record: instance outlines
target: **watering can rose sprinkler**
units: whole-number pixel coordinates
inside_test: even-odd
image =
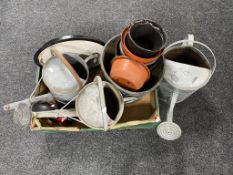
[[[165,60],[165,71],[164,78],[160,85],[159,90],[161,100],[166,101],[170,101],[170,105],[166,117],[166,121],[158,125],[157,130],[158,135],[162,138],[166,140],[174,140],[178,139],[181,135],[181,129],[178,125],[173,122],[173,110],[176,103],[183,101],[196,91],[201,88],[205,86],[209,81],[215,70],[216,66],[216,59],[214,54],[210,48],[206,45],[200,42],[194,40],[194,35],[188,35],[188,39],[178,41],[168,46],[165,50],[164,56]],[[212,56],[207,58],[197,47],[194,47],[194,43],[200,47],[205,48]]]

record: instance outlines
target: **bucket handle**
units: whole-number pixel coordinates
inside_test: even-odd
[[[183,39],[185,40],[180,40],[173,43],[166,47],[165,51],[163,52],[165,53],[172,47],[179,44],[183,44],[192,46],[193,44],[197,44],[202,46],[208,50],[211,54],[213,59],[213,65],[211,69],[212,70],[211,72],[211,76],[212,76],[216,68],[216,58],[212,50],[205,44],[201,42],[189,39]]]
[[[91,62],[92,63],[95,65],[99,64],[99,62],[100,54],[98,53],[94,53],[90,55],[86,58],[84,59],[86,60],[84,60],[89,67],[90,68],[94,67],[95,66],[91,66]]]

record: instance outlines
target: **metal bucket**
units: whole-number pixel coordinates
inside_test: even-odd
[[[93,61],[91,60],[98,58],[98,55],[91,55],[87,58],[85,60],[81,58],[78,54],[72,53],[64,53],[64,57],[77,73],[77,74],[81,81],[80,80],[80,84],[69,71],[66,67],[60,60],[53,56],[45,63],[44,63],[42,71],[42,75],[44,83],[46,84],[50,91],[54,96],[56,100],[64,104],[77,95],[79,91],[87,82],[89,78],[89,70],[88,63]]]
[[[125,102],[128,103],[133,102],[141,97],[147,93],[154,90],[158,87],[160,82],[162,79],[164,72],[164,60],[162,55],[154,64],[149,67],[151,75],[150,79],[149,79],[139,91],[131,91],[124,88],[120,86],[112,80],[110,76],[111,64],[112,59],[118,54],[116,48],[120,40],[120,35],[117,35],[110,39],[106,44],[103,53],[101,58],[100,56],[100,61],[101,69],[103,73],[105,78],[118,89],[119,89],[125,98]]]
[[[159,93],[161,100],[168,102],[174,91],[178,92],[178,97],[176,101],[177,103],[183,101],[196,91],[206,85],[210,79],[215,70],[216,65],[216,61],[215,56],[211,49],[206,45],[198,41],[194,41],[194,35],[189,35],[187,40],[178,41],[170,45],[166,48],[164,53],[165,63],[165,71],[164,78],[160,85],[159,89]],[[194,44],[200,47],[207,49],[207,51],[211,53],[212,57],[207,57],[204,54],[203,49],[202,51],[198,48],[194,46]]]

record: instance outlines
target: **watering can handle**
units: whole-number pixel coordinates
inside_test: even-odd
[[[194,36],[193,34],[188,34],[187,38],[184,39],[189,41],[186,42],[183,42],[182,46],[193,46]]]
[[[212,69],[211,75],[212,74],[213,74],[216,68],[216,58],[212,50],[205,44],[198,41],[192,40],[190,40],[190,36],[188,39],[180,40],[173,43],[166,47],[165,51],[163,52],[165,53],[171,48],[176,45],[181,44],[184,46],[189,45],[197,44],[202,46],[208,50],[211,54],[213,59],[213,65],[211,69]]]
[[[102,80],[100,76],[96,76],[95,79],[95,81],[97,81],[99,89],[100,99],[102,113],[102,117],[104,129],[105,131],[108,130],[108,123],[105,115],[107,115],[107,109],[105,100],[104,95],[104,88]]]
[[[74,77],[79,85],[80,89],[79,87],[80,90],[83,85],[81,81],[81,78],[80,77],[74,69],[63,55],[61,52],[56,49],[57,48],[52,47],[51,50],[52,55],[56,56],[66,67]]]
[[[88,61],[89,62],[93,60],[95,62],[97,62],[99,57],[99,54],[98,53],[94,53],[90,55],[84,60],[88,65]]]

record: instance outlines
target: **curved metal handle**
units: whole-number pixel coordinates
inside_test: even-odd
[[[85,59],[84,61],[88,64],[91,60],[92,61],[95,63],[99,62],[98,61],[99,56],[100,58],[100,54],[96,53],[94,53],[90,55],[86,58]]]

